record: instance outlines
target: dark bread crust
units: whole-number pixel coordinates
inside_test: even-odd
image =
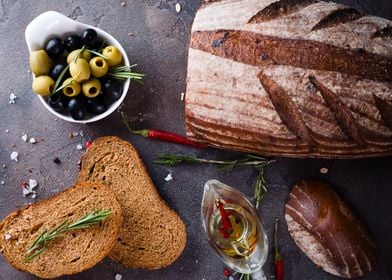
[[[375,259],[375,244],[370,235],[365,229],[365,227],[358,217],[354,215],[348,207],[330,186],[322,182],[313,180],[303,180],[294,186],[285,207],[285,216],[289,231],[294,240],[300,249],[314,262],[326,271],[338,276],[350,278],[361,276],[372,270]],[[309,236],[309,240],[304,240],[302,236]],[[320,250],[311,250],[317,246]]]
[[[269,155],[297,157],[352,158],[392,155],[392,51],[389,33],[390,21],[366,15],[346,6],[318,1],[280,1],[254,0],[246,1],[228,0],[205,4],[197,14],[193,24],[188,63],[187,90],[185,105],[187,136],[195,140],[217,147]]]
[[[51,278],[78,273],[92,267],[106,257],[114,245],[120,230],[122,219],[121,208],[113,192],[108,187],[98,183],[84,182],[79,183],[47,199],[17,210],[9,214],[0,224],[0,250],[9,263],[16,269],[34,274],[41,278]],[[24,263],[26,249],[45,228],[52,228],[63,220],[46,221],[31,221],[29,217],[36,217],[48,215],[54,219],[59,211],[58,207],[69,207],[69,212],[66,217],[73,219],[81,217],[89,212],[96,210],[93,203],[89,206],[79,202],[73,205],[58,205],[59,200],[63,204],[72,193],[82,193],[89,189],[94,189],[94,192],[99,192],[107,205],[106,210],[112,210],[112,214],[102,223],[102,227],[94,226],[85,230],[78,230],[64,233],[61,238],[56,239],[49,243],[47,250],[40,256],[30,263]],[[105,242],[91,243],[91,247],[96,247],[96,251],[94,256],[87,256],[90,258],[76,266],[72,265],[67,267],[66,260],[56,267],[57,263],[52,259],[45,259],[48,254],[52,255],[51,251],[56,251],[59,258],[71,253],[63,250],[59,250],[56,248],[63,248],[65,243],[70,243],[73,236],[72,234],[76,234],[79,238],[90,238],[89,235],[98,233],[105,232]],[[87,250],[83,246],[77,247],[71,246],[72,253],[83,254]],[[20,243],[17,248],[9,243],[20,235]],[[23,228],[14,228],[18,219],[24,219]],[[70,212],[76,210],[72,207],[81,204],[81,212],[76,214]],[[51,212],[41,213],[35,213],[42,208]],[[45,265],[51,266],[51,270],[47,271],[42,267]],[[12,232],[10,240],[5,239],[5,235],[10,233]],[[25,240],[26,236],[24,231],[28,232],[27,237],[30,240]],[[27,220],[22,216],[27,215]],[[86,200],[82,196],[81,201]],[[65,213],[68,210],[60,210]],[[73,201],[67,201],[71,204]],[[88,207],[90,210],[86,211]]]
[[[392,58],[383,56],[357,49],[351,50],[315,41],[292,39],[284,39],[277,37],[273,37],[247,31],[225,30],[217,30],[213,31],[198,31],[193,33],[191,39],[190,48],[197,49],[222,57],[246,64],[254,65],[259,67],[273,64],[293,66],[308,69],[313,69],[327,71],[335,71],[346,74],[377,81],[392,82]]]

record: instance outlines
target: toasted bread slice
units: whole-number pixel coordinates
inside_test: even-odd
[[[113,192],[108,187],[98,183],[90,182],[86,183],[80,182],[75,186],[68,189],[51,198],[18,210],[8,215],[0,224],[0,250],[13,267],[19,270],[29,272],[41,278],[51,278],[78,273],[93,266],[103,259],[111,250],[118,236],[122,221],[121,208]],[[47,243],[47,249],[40,255],[30,262],[26,262],[27,250],[38,236],[46,229],[51,230],[66,220],[73,222],[98,209],[111,210],[112,214],[103,221],[87,228],[68,231]]]
[[[86,180],[91,181],[101,182],[111,187],[116,194],[123,211],[123,223],[118,240],[108,256],[130,268],[156,269],[164,267],[172,263],[181,255],[186,243],[186,233],[185,226],[179,217],[166,203],[160,196],[153,184],[142,162],[133,146],[129,143],[116,137],[103,137],[94,141],[83,157],[81,169],[78,180],[82,181]]]

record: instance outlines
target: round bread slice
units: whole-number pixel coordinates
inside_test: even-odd
[[[80,182],[75,186],[71,187],[53,197],[16,211],[8,215],[0,224],[0,250],[12,266],[19,270],[29,272],[41,278],[51,278],[78,273],[93,266],[102,260],[111,250],[118,236],[122,221],[121,208],[113,192],[108,187],[98,183],[86,182]],[[66,220],[71,223],[96,210],[109,210],[113,212],[103,221],[84,229],[71,230],[48,242],[46,250],[30,262],[26,262],[27,250],[44,230],[51,230]]]
[[[134,147],[129,143],[117,137],[101,137],[94,141],[83,157],[81,169],[78,180],[100,182],[110,186],[115,193],[122,208],[123,216],[123,222],[119,238],[108,256],[130,268],[156,269],[167,266],[173,262],[181,255],[186,243],[186,233],[185,226],[180,218],[167,204],[160,196],[156,189]]]

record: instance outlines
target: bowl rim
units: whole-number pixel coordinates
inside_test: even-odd
[[[54,11],[47,11],[35,17],[26,27],[25,32],[25,39],[28,47],[29,53],[41,49],[45,41],[51,36],[59,36],[60,38],[67,35],[67,33],[58,34],[55,30],[63,29],[65,25],[72,26],[73,31],[69,31],[69,34],[74,34],[83,30],[83,29],[90,28],[94,29],[98,35],[111,45],[116,46],[120,51],[123,57],[123,62],[125,66],[130,66],[130,63],[127,54],[121,44],[112,35],[100,28],[71,19],[61,13]],[[123,91],[121,97],[112,103],[105,112],[91,117],[92,118],[81,120],[76,120],[69,116],[60,113],[51,108],[47,102],[45,97],[35,94],[47,110],[60,119],[70,122],[83,124],[95,122],[105,118],[112,114],[123,102],[128,93],[130,82],[129,78],[123,82]],[[39,33],[38,37],[42,38],[38,41],[42,41],[39,49],[36,45],[34,34],[37,34],[38,31]],[[33,80],[37,77],[32,73]]]

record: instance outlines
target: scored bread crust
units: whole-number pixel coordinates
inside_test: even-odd
[[[116,194],[123,211],[123,223],[118,240],[108,256],[130,268],[157,269],[167,266],[172,263],[181,255],[186,243],[186,234],[185,225],[179,217],[160,196],[145,168],[143,163],[134,147],[128,142],[113,136],[97,138],[89,148],[83,157],[81,168],[78,180],[96,181],[101,182],[111,187]]]
[[[223,0],[219,1],[209,1],[198,10],[193,23],[188,59],[187,82],[185,104],[187,136],[195,140],[217,147],[269,155],[300,157],[351,158],[392,155],[392,22],[378,17],[369,16],[349,7],[335,3],[311,0]]]
[[[31,273],[41,278],[51,278],[78,273],[92,267],[102,260],[110,251],[114,245],[120,230],[122,219],[122,210],[113,192],[107,186],[98,183],[84,182],[78,182],[77,184],[50,198],[17,210],[9,214],[0,224],[0,251],[11,265],[18,270]],[[72,222],[97,209],[111,210],[112,214],[99,224],[83,229],[68,231],[48,243],[47,248],[42,254],[29,263],[24,262],[28,248],[45,229],[49,230],[57,226],[66,219]],[[82,197],[85,192],[90,196],[96,198],[91,202],[88,197]],[[95,242],[100,238],[104,238],[104,242]],[[81,246],[88,240],[87,247]],[[80,200],[70,202],[71,198]],[[20,228],[13,228],[20,225]],[[61,258],[62,262],[58,262]]]

